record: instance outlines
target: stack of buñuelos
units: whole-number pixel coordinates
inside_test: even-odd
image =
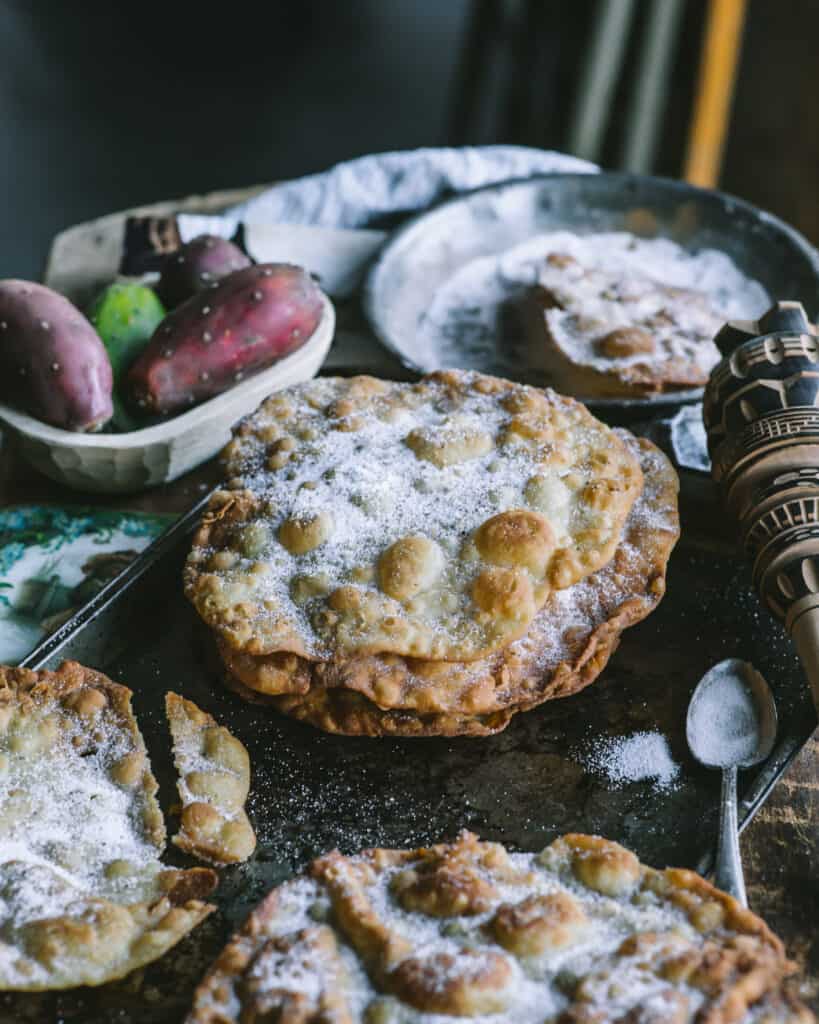
[[[242,694],[330,732],[373,735],[487,735],[505,728],[514,713],[583,688],[601,672],[625,628],[647,615],[663,595],[667,560],[678,536],[677,477],[664,455],[650,443],[605,426],[573,399],[482,374],[444,370],[407,385],[365,377],[320,379],[274,395],[239,426],[222,456],[227,485],[212,496],[185,568],[186,594],[215,635],[229,683]]]

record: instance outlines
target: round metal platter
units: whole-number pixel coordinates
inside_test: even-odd
[[[455,198],[411,220],[390,239],[370,272],[364,291],[364,308],[377,338],[409,368],[422,374],[456,364],[538,384],[550,383],[514,347],[506,352],[500,336],[491,352],[464,351],[462,361],[424,341],[423,321],[440,288],[470,262],[497,255],[544,234],[561,230],[583,235],[625,231],[642,238],[667,237],[691,253],[711,248],[726,253],[745,276],[759,282],[773,299],[799,299],[813,320],[819,308],[819,254],[804,237],[779,219],[742,200],[671,179],[605,172],[597,174],[556,174],[495,185]],[[625,407],[673,406],[701,399],[701,388],[630,399],[577,396],[591,405]]]

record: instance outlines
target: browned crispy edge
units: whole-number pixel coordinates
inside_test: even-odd
[[[225,672],[223,678],[225,685],[248,702],[266,705],[295,719],[317,727],[326,732],[343,735],[379,737],[386,736],[411,737],[444,736],[490,736],[503,730],[511,719],[513,711],[497,711],[486,715],[469,717],[452,714],[418,715],[410,711],[386,710],[379,708],[360,694],[342,689],[330,690],[319,688],[311,692],[305,702],[288,703],[288,698],[266,695],[250,689],[229,673]]]
[[[559,667],[564,670],[555,684],[566,687],[563,693],[549,691],[532,701],[476,715],[460,715],[456,713],[420,714],[411,711],[380,708],[360,693],[342,689],[315,688],[305,697],[289,695],[267,699],[282,713],[331,733],[348,735],[422,737],[431,736],[489,736],[504,730],[516,712],[529,709],[548,699],[571,694],[590,684],[600,673],[619,644],[620,634],[614,629],[599,631],[600,635],[583,650],[582,663],[574,670],[564,662]]]
[[[210,1002],[220,1000],[220,992],[230,979],[240,977],[247,968],[256,952],[256,943],[263,940],[268,923],[275,915],[280,899],[280,886],[271,890],[251,912],[238,931],[234,933],[198,985],[194,993],[192,1010],[186,1019],[186,1024],[232,1024],[240,1019],[225,1016],[220,1009]]]
[[[728,998],[708,1008],[707,1024],[733,1024],[743,1017],[748,1008],[761,1000],[770,1001],[772,1012],[784,1011],[783,1015],[770,1018],[793,1024],[815,1024],[816,1018],[787,985],[787,980],[797,971],[797,966],[787,958],[781,941],[761,918],[691,870],[678,868],[658,870],[640,864],[642,873],[665,879],[672,891],[670,899],[684,907],[686,894],[721,904],[727,925],[735,932],[754,938],[771,952],[773,963],[768,970],[755,973],[728,993]],[[194,994],[193,1005],[185,1024],[238,1024],[239,1018],[224,1014],[218,1003],[227,1001],[230,981],[240,978],[251,962],[265,938],[268,925],[278,910],[281,886],[268,893],[234,934],[202,979]],[[472,833],[463,829],[453,842],[410,850],[373,848],[362,850],[356,857],[366,859],[375,869],[453,853],[463,844],[470,845],[481,841]],[[603,853],[609,849],[622,849],[618,844],[598,836],[567,834],[553,843],[566,842],[570,848],[595,849]],[[315,860],[302,871],[303,876],[321,877],[320,867],[323,862],[348,859],[336,849]]]
[[[169,690],[165,697],[166,716],[171,734],[178,787],[181,774],[180,761],[177,757],[178,730],[192,720],[198,719],[197,725],[201,724],[206,727],[218,727],[219,723],[212,715],[200,708],[193,702]],[[239,860],[226,854],[223,844],[215,840],[211,840],[204,836],[197,836],[189,831],[181,824],[178,832],[172,838],[173,844],[188,854],[218,866],[241,862]],[[180,800],[182,795],[179,790]]]
[[[657,494],[653,504],[665,510],[673,529],[646,528],[639,522],[627,532],[627,538],[645,561],[645,583],[642,593],[629,596],[587,638],[576,656],[557,665],[545,678],[526,678],[522,682],[507,679],[510,671],[506,651],[488,660],[485,676],[492,677],[492,703],[460,700],[457,706],[441,706],[423,712],[412,706],[385,706],[376,702],[377,660],[369,658],[352,659],[341,664],[312,664],[292,655],[274,655],[266,658],[238,655],[220,646],[220,653],[226,665],[229,685],[247,699],[249,691],[259,690],[277,710],[327,731],[352,735],[489,735],[502,730],[516,711],[527,710],[544,701],[577,693],[596,679],[617,646],[622,631],[650,614],[665,592],[665,571],[670,553],[679,536],[679,522],[676,512],[678,479],[668,460],[650,441],[637,440],[644,471],[654,471]],[[389,672],[400,672],[400,659],[392,659]],[[471,695],[485,693],[487,688],[475,683]],[[268,678],[275,691],[265,693]],[[404,672],[410,674],[409,664],[404,662]],[[248,672],[241,671],[246,660]]]

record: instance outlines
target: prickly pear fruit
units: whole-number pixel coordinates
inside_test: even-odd
[[[74,431],[92,431],[103,425],[112,416],[112,371],[110,361],[102,342],[87,319],[63,296],[42,285],[27,281],[11,279],[0,281],[0,397],[22,407],[33,415],[55,426]]]
[[[167,316],[126,375],[126,396],[141,409],[163,414],[173,412],[224,391],[245,376],[264,368],[300,347],[311,336],[321,319],[323,308],[322,293],[304,269],[286,264],[264,264],[235,271],[211,288],[192,297]]]
[[[250,265],[251,261],[235,244],[218,236],[203,234],[193,239],[166,257],[156,290],[166,309],[173,309],[192,296],[232,272]]]
[[[114,410],[111,425],[116,431],[128,431],[138,428],[139,424],[127,411],[118,393],[127,369],[146,345],[165,315],[165,311],[155,292],[147,286],[131,283],[113,283],[105,288],[96,299],[89,310],[89,319],[96,329],[108,353],[113,373],[114,389],[113,402]]]

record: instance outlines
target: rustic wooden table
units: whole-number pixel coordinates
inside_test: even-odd
[[[819,810],[819,729],[812,740],[808,743],[743,836],[742,845],[749,902],[753,910],[763,916],[784,941],[792,956],[800,962],[805,972],[804,998],[819,1012]],[[107,507],[155,512],[183,512],[217,482],[218,472],[214,460],[172,483],[142,494],[118,498],[69,492],[36,473],[18,457],[13,442],[4,436],[0,454],[0,507],[12,504],[101,504]]]

